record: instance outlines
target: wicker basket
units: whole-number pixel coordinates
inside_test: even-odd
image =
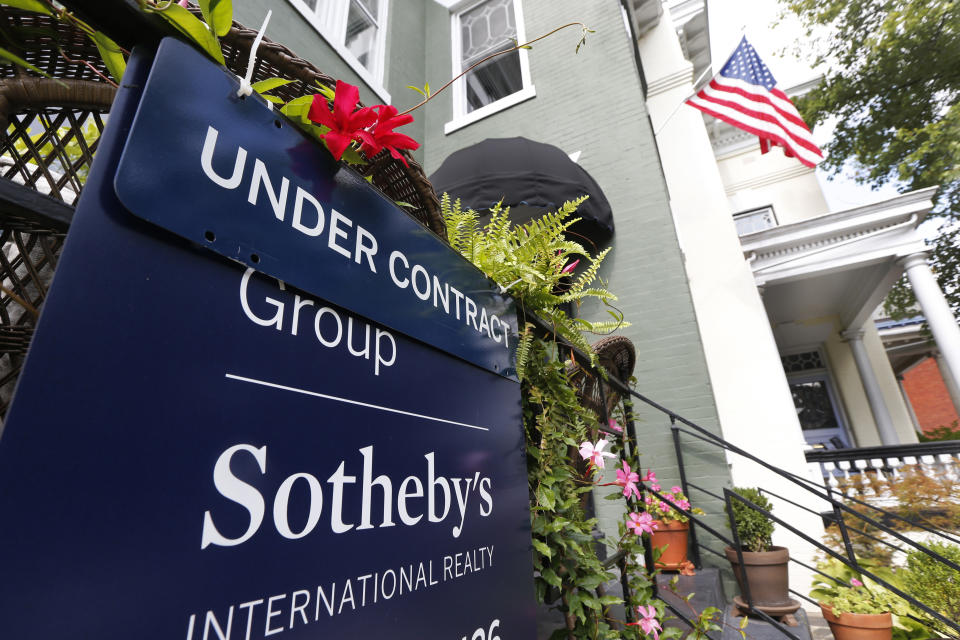
[[[116,90],[106,79],[107,71],[94,44],[85,34],[52,18],[0,6],[0,25],[3,29],[4,46],[55,78],[43,78],[12,65],[0,65],[0,124],[5,135],[0,136],[0,418],[4,417],[30,341],[37,315],[47,292],[72,215],[73,206],[81,190]],[[383,151],[359,170],[390,198],[414,205],[408,212],[426,227],[445,238],[439,202],[420,165],[407,155],[409,168]],[[316,80],[332,87],[336,81],[280,44],[264,39],[260,46],[253,81],[273,77],[299,80],[272,92],[287,99],[310,92]],[[243,74],[256,32],[235,23],[222,42],[228,69]]]
[[[621,393],[602,381],[581,366],[575,364],[570,373],[570,379],[583,405],[596,413],[600,419],[605,415],[609,417],[623,398]],[[625,382],[632,376],[636,361],[634,344],[628,338],[621,336],[608,336],[600,340],[593,345],[600,366],[610,374]],[[607,403],[604,407],[604,397]]]

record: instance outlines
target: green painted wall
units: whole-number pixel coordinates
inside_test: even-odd
[[[452,97],[442,95],[426,108],[425,168],[432,173],[451,152],[490,137],[522,136],[557,146],[568,153],[582,151],[578,162],[597,180],[610,202],[615,215],[616,235],[603,275],[620,298],[618,306],[634,325],[622,331],[637,346],[638,362],[635,370],[638,391],[702,425],[718,432],[718,421],[682,259],[669,208],[669,196],[663,179],[632,50],[618,2],[540,1],[526,0],[523,5],[526,34],[530,40],[568,22],[581,21],[596,31],[577,55],[574,51],[580,29],[572,27],[534,45],[529,58],[536,97],[445,136],[442,129],[452,116]],[[637,405],[637,433],[643,455],[642,465],[655,467],[666,489],[680,481],[667,417]],[[438,4],[428,3],[426,32],[428,37],[427,78],[433,86],[440,86],[451,75],[450,13]],[[705,450],[687,437],[683,452],[690,480],[717,492],[730,481],[725,460],[716,450]],[[723,506],[706,495],[691,496],[711,515],[711,523],[723,528]],[[618,503],[600,500],[598,508],[609,533],[622,508]],[[580,315],[599,318],[608,315],[600,308],[583,308]]]

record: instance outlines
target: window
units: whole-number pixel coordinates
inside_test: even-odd
[[[774,211],[772,206],[762,208],[734,214],[734,219],[739,237],[745,235],[777,226],[777,222]]]
[[[390,103],[389,94],[382,88],[386,26],[387,0],[289,0],[336,51],[386,103]]]
[[[456,82],[454,100],[454,120],[446,126],[447,132],[518,103],[535,95],[529,76],[528,51],[521,49],[484,62]],[[457,75],[493,54],[507,50],[525,40],[519,0],[486,0],[470,4],[452,16],[453,74]]]
[[[822,355],[818,350],[781,356],[781,360],[788,378],[789,387],[805,440],[810,445],[816,448],[845,448],[850,446],[850,439],[846,429],[841,409]]]

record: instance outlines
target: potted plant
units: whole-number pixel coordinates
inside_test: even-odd
[[[906,614],[904,603],[891,593],[867,578],[851,577],[848,583],[840,582],[829,582],[819,578],[814,583],[815,588],[811,592],[810,596],[818,600],[824,617],[827,621],[836,640],[891,640],[893,632],[893,614]]]
[[[800,605],[788,597],[788,572],[789,552],[785,547],[773,546],[771,538],[774,528],[773,522],[764,512],[757,510],[738,500],[732,500],[731,504],[733,520],[741,546],[740,554],[731,546],[725,547],[725,554],[731,565],[740,589],[744,593],[744,575],[754,607],[774,613],[791,613]],[[755,488],[734,488],[734,492],[768,513],[772,511],[772,506],[768,498]],[[744,567],[740,566],[741,554]]]
[[[648,494],[645,498],[647,511],[655,518],[655,529],[651,536],[651,546],[662,551],[656,563],[657,568],[669,570],[681,570],[688,564],[687,554],[689,527],[689,518],[672,506],[667,501],[679,508],[699,515],[704,513],[700,508],[693,508],[679,486],[675,486],[663,495],[666,500],[662,500],[656,496]],[[662,492],[655,474],[651,469],[644,478],[652,491]]]

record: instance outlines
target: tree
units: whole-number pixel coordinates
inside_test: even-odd
[[[826,158],[821,167],[835,174],[852,165],[858,182],[876,187],[892,181],[903,191],[939,185],[933,214],[942,221],[941,232],[932,249],[932,263],[955,316],[960,317],[960,92],[960,0],[781,0],[785,14],[795,14],[806,29],[807,39],[815,42],[816,62],[827,70],[821,83],[801,99],[796,106],[811,126],[835,118],[837,122],[833,140],[825,146]],[[911,315],[915,300],[905,278],[895,287],[887,301],[887,310],[895,316]]]

